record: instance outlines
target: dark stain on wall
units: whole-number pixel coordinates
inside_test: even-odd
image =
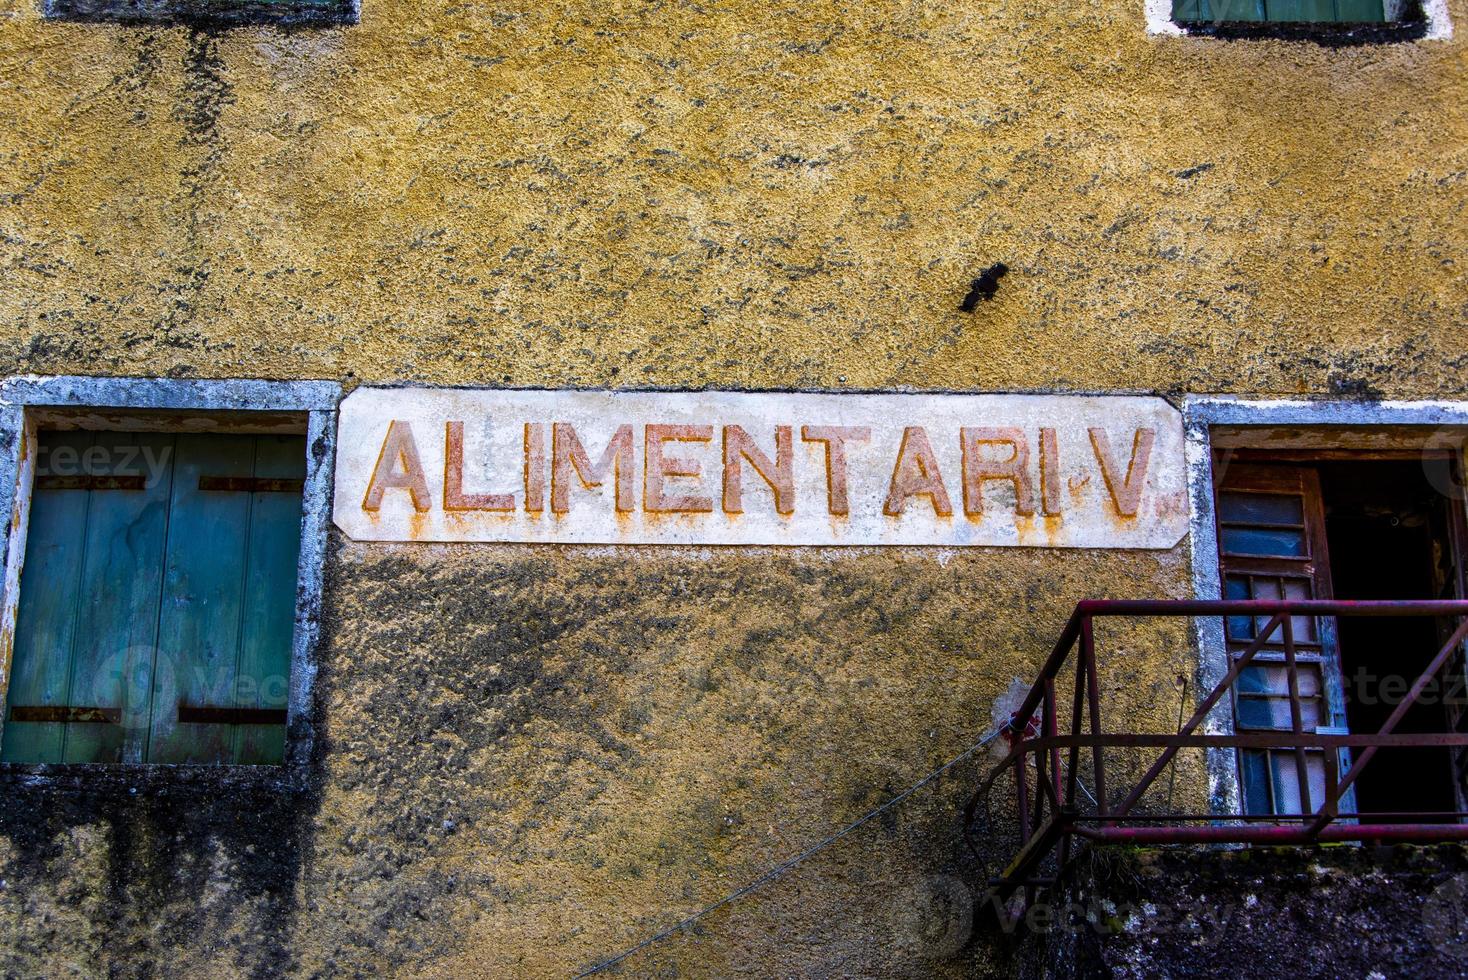
[[[179,143],[183,160],[188,161],[178,176],[183,230],[182,250],[174,267],[171,281],[159,285],[160,292],[172,294],[161,327],[161,341],[167,346],[187,350],[204,350],[211,347],[204,334],[191,326],[200,308],[200,297],[212,277],[215,246],[207,226],[212,208],[216,205],[221,161],[229,149],[220,126],[221,115],[235,100],[225,64],[218,51],[219,31],[197,27],[190,28],[184,58],[183,86],[173,116],[183,128]]]
[[[183,767],[158,767],[149,773],[101,774],[96,767],[49,767],[47,776],[7,773],[0,811],[0,838],[7,852],[0,905],[9,938],[0,965],[5,975],[33,972],[49,961],[88,973],[120,977],[183,974],[190,957],[219,965],[237,975],[277,976],[291,966],[290,939],[298,911],[296,887],[311,846],[312,818],[320,797],[315,792],[284,789],[275,781],[239,769],[183,772]],[[87,938],[99,931],[106,940],[91,946]],[[86,929],[69,922],[72,913],[86,920]],[[44,912],[52,902],[66,914]]]
[[[47,17],[89,22],[112,22],[126,24],[162,23],[214,29],[254,24],[269,24],[281,29],[351,23],[357,20],[355,5],[348,0],[232,0],[226,5],[207,0],[44,0]]]
[[[0,975],[360,975],[427,970],[445,975],[564,976],[622,951],[881,805],[983,735],[993,697],[1043,655],[1065,607],[1103,582],[1124,593],[1182,569],[1176,557],[981,551],[944,558],[887,551],[830,558],[811,550],[664,550],[360,544],[333,533],[327,552],[312,760],[298,787],[237,770],[166,767],[112,773],[8,770],[0,800]],[[972,937],[974,882],[985,877],[959,839],[958,812],[989,757],[977,757],[808,861],[627,965],[673,972],[986,976],[1003,970],[990,937]],[[1019,608],[1036,618],[997,618]]]
[[[1406,0],[1394,20],[1381,23],[1280,22],[1257,22],[1214,20],[1177,21],[1189,34],[1228,40],[1272,39],[1313,43],[1326,47],[1348,47],[1373,44],[1401,43],[1420,39],[1427,33],[1427,18],[1421,0]]]
[[[617,549],[356,543],[334,536],[326,592],[328,781],[309,884],[313,954],[339,971],[428,969],[446,975],[568,975],[631,946],[886,802],[985,733],[990,703],[1012,676],[993,667],[997,649],[1043,658],[1053,623],[1034,621],[979,635],[1001,609],[1046,609],[1141,568],[1102,554],[978,553],[939,560],[889,551],[827,559],[812,549],[761,551],[755,561],[742,549]],[[989,757],[984,754],[783,877],[628,964],[634,970],[771,973],[972,976],[989,972],[989,948],[940,907],[979,875],[958,834],[958,809]]]
[[[332,672],[319,662],[311,709],[292,724],[293,749],[287,766],[81,765],[0,765],[0,932],[0,976],[79,974],[118,978],[217,975],[275,977],[299,969],[295,936],[303,911],[299,903],[313,853],[322,794],[325,744],[320,701]]]

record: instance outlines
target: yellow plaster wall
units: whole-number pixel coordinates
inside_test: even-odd
[[[195,31],[45,22],[22,0],[0,0],[0,372],[299,378],[481,385],[867,389],[1220,391],[1433,397],[1463,392],[1468,156],[1464,49],[1458,41],[1355,48],[1146,37],[1140,1],[447,4],[367,0],[360,25],[332,29]],[[193,812],[166,802],[57,804],[0,845],[6,970],[19,973],[154,962],[164,972],[563,976],[633,943],[860,815],[983,733],[992,701],[1014,675],[1030,677],[1076,598],[1187,594],[1186,545],[1167,553],[608,551],[367,546],[336,539],[329,564],[319,793],[278,861],[264,839],[241,846],[224,815],[179,839]],[[981,940],[950,956],[940,892],[980,881],[957,839],[957,807],[977,776],[974,767],[773,887],[629,963],[635,973],[700,976],[748,970],[831,975],[1004,975],[1003,949]],[[1171,718],[1191,652],[1171,634],[1123,643],[1109,700],[1134,719]],[[1001,259],[1012,267],[995,300],[969,316],[956,310],[972,276]]]
[[[1465,180],[1464,52],[1458,41],[1351,48],[1145,36],[1141,2],[692,3],[401,4],[368,0],[359,26],[286,32],[262,28],[217,33],[44,22],[26,0],[5,0],[0,42],[0,255],[7,285],[0,297],[0,369],[549,385],[1199,390],[1432,394],[1461,391]],[[1014,268],[995,301],[971,317],[956,311],[969,277],[999,259]]]

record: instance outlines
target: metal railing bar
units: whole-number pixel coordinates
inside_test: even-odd
[[[1468,634],[1468,617],[1454,631],[1447,642],[1424,670],[1378,732],[1379,736],[1390,734],[1444,666]],[[1367,746],[1356,758],[1341,781],[1338,792],[1343,793],[1352,785],[1362,770],[1371,760],[1379,746]],[[1311,828],[1317,830],[1323,829],[1328,820],[1323,816]]]
[[[1321,616],[1379,616],[1396,617],[1468,615],[1468,600],[1169,600],[1087,599],[1078,601],[1072,620],[1084,615],[1095,617],[1262,615],[1283,612]]]
[[[1277,629],[1287,616],[1284,612],[1276,612],[1252,644],[1239,655],[1225,676],[1198,707],[1180,732],[1180,736],[1187,735],[1205,720],[1215,704],[1225,695],[1268,637]],[[1124,814],[1138,801],[1164,769],[1176,753],[1178,747],[1168,746],[1126,799],[1117,812]]]
[[[1052,808],[1052,812],[1058,812],[1063,808],[1053,781],[1047,777],[1042,772],[1041,776],[1045,791],[1044,795],[1049,801]]]
[[[1061,669],[1080,633],[1083,614],[1079,605],[1069,618],[1040,672],[1040,678],[1052,677]],[[1010,729],[1022,732],[1037,708],[1043,695],[1042,683],[1038,680],[1032,686],[1020,706],[1014,713]]]
[[[1054,677],[1045,679],[1044,712],[1043,731],[1049,736],[1058,735],[1058,707],[1055,692]],[[1051,796],[1054,805],[1058,810],[1061,806],[1060,797],[1061,791],[1060,748],[1050,749],[1049,766],[1049,777],[1053,784]]]
[[[1014,741],[1004,759],[987,774],[964,810],[967,823],[1002,773],[1013,769],[1022,843],[1004,875],[990,882],[1001,896],[1023,888],[1027,902],[1053,879],[1034,876],[1033,871],[1060,846],[1061,867],[1071,853],[1073,837],[1115,843],[1167,843],[1212,842],[1284,844],[1344,840],[1468,840],[1468,811],[1341,813],[1341,801],[1380,747],[1468,748],[1468,731],[1396,734],[1395,727],[1424,694],[1468,637],[1468,600],[1158,600],[1096,599],[1077,602],[1035,681],[1007,726]],[[1106,733],[1101,714],[1099,668],[1095,647],[1095,617],[1224,617],[1248,617],[1257,633],[1247,645],[1229,643],[1229,670],[1175,734]],[[1295,617],[1463,617],[1461,622],[1376,733],[1335,734],[1341,729],[1310,730],[1305,724],[1304,701],[1325,702],[1301,696],[1301,665],[1326,662],[1319,643],[1295,636]],[[1162,773],[1182,749],[1260,749],[1293,753],[1301,813],[1259,814],[1130,813]],[[1289,730],[1236,730],[1226,734],[1195,734],[1252,663],[1283,665],[1288,685]],[[1163,749],[1118,809],[1110,810],[1106,789],[1106,750],[1122,748]],[[1073,652],[1077,658],[1068,734],[1061,735],[1056,681]],[[1081,752],[1091,749],[1096,789],[1093,814],[1081,815],[1076,804]],[[1324,766],[1325,794],[1315,809],[1310,778],[1311,755],[1320,755]],[[1346,748],[1358,752],[1343,777],[1339,753]],[[1026,737],[1037,719],[1039,733]]]
[[[1071,824],[1068,831],[1093,842],[1131,845],[1217,843],[1283,845],[1341,841],[1377,840],[1428,841],[1468,840],[1468,824],[1436,823],[1339,824],[1333,823],[1316,832],[1307,827],[1272,826],[1254,827],[1210,826],[1124,827],[1105,824],[1093,827]]]
[[[1199,822],[1213,824],[1233,822],[1258,823],[1302,822],[1316,820],[1316,813],[1292,814],[1239,814],[1223,816],[1210,813],[1134,813],[1126,815],[1112,814],[1103,818],[1096,815],[1077,814],[1076,823],[1093,823],[1099,826],[1117,823],[1160,823]],[[1468,818],[1468,811],[1373,811],[1364,813],[1354,812],[1335,813],[1335,819],[1364,819],[1379,820],[1386,819],[1407,821],[1416,818],[1428,823],[1456,818]]]
[[[1084,656],[1076,658],[1075,681],[1072,702],[1071,735],[1080,735],[1082,731],[1084,706],[1087,686]],[[1065,799],[1068,804],[1074,804],[1078,777],[1079,745],[1072,745],[1069,750]]]
[[[1297,735],[1303,734],[1303,722],[1293,635],[1293,616],[1287,616],[1280,620],[1284,646],[1292,732]],[[1294,752],[1301,812],[1312,812],[1309,782],[1309,771],[1305,748],[1296,745]]]
[[[994,892],[1002,901],[1028,878],[1030,871],[1042,860],[1059,837],[1071,829],[1074,814],[1060,810],[1048,820],[1027,841],[1001,877],[1005,883],[994,887]]]
[[[1083,748],[1101,744],[1109,747],[1130,748],[1210,748],[1311,749],[1377,747],[1435,747],[1468,746],[1468,733],[1354,734],[1339,735],[1263,730],[1230,734],[1193,735],[1114,733],[1099,735],[1060,735],[1030,739],[1022,743],[1026,752],[1042,751],[1054,747],[1067,748],[1074,744]]]
[[[1102,735],[1098,672],[1094,646],[1093,620],[1087,614],[1082,621],[1080,633],[1081,656],[1084,663],[1087,680],[1087,699],[1091,734],[1096,737]],[[1109,808],[1105,775],[1104,748],[1102,744],[1093,745],[1093,776],[1096,787],[1095,797],[1099,813],[1106,814]]]

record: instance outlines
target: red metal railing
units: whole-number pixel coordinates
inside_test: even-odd
[[[1342,813],[1341,802],[1380,748],[1402,746],[1468,746],[1468,731],[1396,734],[1395,728],[1449,664],[1468,633],[1468,601],[1084,600],[1077,605],[1039,676],[1009,723],[1012,749],[986,777],[966,807],[965,826],[972,847],[974,818],[1001,776],[1013,775],[1020,842],[1016,855],[1002,874],[990,881],[992,893],[1002,902],[1023,888],[1029,904],[1036,888],[1054,882],[1040,872],[1053,862],[1056,871],[1068,861],[1074,839],[1122,844],[1214,843],[1297,844],[1325,841],[1468,839],[1468,812],[1381,814]],[[1096,619],[1115,617],[1188,617],[1221,619],[1225,637],[1230,616],[1266,624],[1254,630],[1247,646],[1230,654],[1229,669],[1174,734],[1113,733],[1105,726],[1093,624]],[[1305,727],[1294,629],[1297,617],[1446,617],[1460,622],[1376,733],[1368,734],[1323,733]],[[1296,814],[1198,813],[1160,811],[1143,807],[1149,790],[1182,749],[1271,749],[1294,753],[1301,810]],[[1282,658],[1287,677],[1290,730],[1199,734],[1198,729],[1231,691],[1245,669],[1265,650]],[[1122,793],[1114,785],[1117,766],[1108,767],[1108,750],[1161,750],[1139,779]],[[1075,666],[1067,734],[1062,734],[1056,686],[1071,659]],[[1325,794],[1317,806],[1311,798],[1306,752],[1317,752],[1324,764]],[[1088,756],[1093,788],[1084,800],[1076,797],[1084,751]],[[1350,749],[1354,757],[1343,777],[1338,771],[1340,749]]]

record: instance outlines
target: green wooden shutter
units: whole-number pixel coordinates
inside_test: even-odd
[[[1379,23],[1387,21],[1384,3],[1380,0],[1336,0],[1335,19],[1342,23]]]
[[[1382,0],[1173,0],[1173,20],[1180,23],[1253,23],[1266,21],[1276,23],[1378,23],[1387,21]]]
[[[1174,0],[1173,17],[1175,21],[1185,23],[1208,22],[1257,22],[1265,19],[1264,0]]]
[[[284,727],[294,615],[305,449],[300,436],[244,436],[47,432],[39,440],[44,459],[66,446],[77,454],[100,447],[113,462],[130,455],[139,476],[130,479],[39,476],[32,499],[12,670],[0,760],[23,762],[279,763],[284,756]],[[147,450],[156,463],[153,481],[139,449]]]
[[[1266,0],[1267,19],[1272,22],[1287,23],[1322,22],[1332,22],[1337,20],[1335,9],[1335,0]]]

